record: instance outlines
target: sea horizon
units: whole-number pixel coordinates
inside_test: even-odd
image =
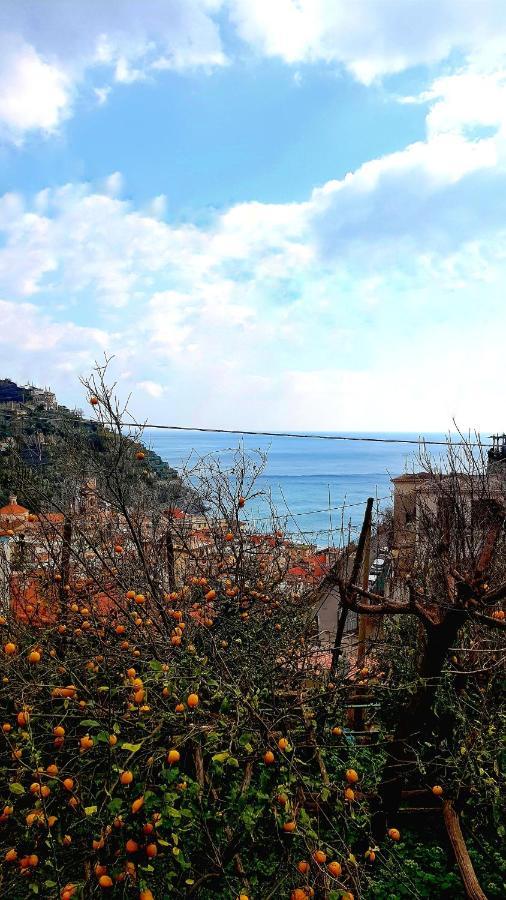
[[[246,453],[258,458],[258,452],[266,456],[266,467],[258,477],[257,486],[270,496],[286,535],[319,546],[338,544],[342,541],[342,532],[354,534],[360,525],[367,498],[374,497],[379,511],[392,505],[392,478],[417,468],[416,457],[420,436],[413,432],[290,432],[309,435],[303,438],[286,437],[286,432],[248,435],[241,432],[224,433],[189,431],[169,431],[145,428],[144,439],[146,444],[179,472],[191,467],[201,458],[218,454],[222,465],[231,465],[234,450],[243,447]],[[253,527],[263,530],[270,526],[270,513],[268,501],[253,501],[246,514]],[[383,438],[383,441],[321,440],[317,435],[339,435],[347,437]],[[427,440],[446,440],[449,433],[433,432],[422,435]],[[439,448],[434,446],[434,456],[438,455]]]

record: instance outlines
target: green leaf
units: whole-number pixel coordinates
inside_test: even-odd
[[[110,813],[116,815],[122,807],[123,801],[119,798],[113,798],[108,805],[108,809]]]
[[[25,793],[25,789],[22,784],[16,782],[12,782],[9,787],[12,793],[20,795]]]
[[[230,756],[230,752],[228,751],[224,751],[219,753],[212,756],[212,761],[221,763],[226,761]]]
[[[79,722],[80,726],[85,727],[100,727],[100,723],[98,721],[91,719],[86,719]]]
[[[142,743],[134,744],[126,742],[122,744],[121,749],[129,751],[132,753],[136,753],[141,747]]]
[[[237,759],[231,756],[230,755],[226,761],[227,765],[238,768],[239,767],[239,763]]]
[[[155,672],[159,672],[162,671],[162,664],[157,660],[151,660],[149,664],[150,668]]]
[[[90,816],[97,812],[97,806],[95,805],[91,805],[93,806],[84,807],[84,811],[86,815],[86,816]]]

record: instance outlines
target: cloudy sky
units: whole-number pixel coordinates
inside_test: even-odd
[[[78,378],[106,353],[114,355],[113,373],[137,415],[159,422],[243,428],[353,430],[445,430],[455,417],[461,428],[504,429],[506,238],[506,2],[500,0],[201,0],[2,0],[0,11],[0,376],[52,385],[62,402],[83,404]]]

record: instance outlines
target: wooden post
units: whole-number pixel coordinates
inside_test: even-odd
[[[362,668],[365,660],[368,618],[366,615],[358,614],[358,636],[357,659],[357,668]],[[370,557],[371,553],[371,520],[369,517],[365,541],[362,575],[362,586],[363,590],[369,590],[369,585]]]
[[[370,528],[374,498],[368,498],[362,527],[356,551],[350,580],[347,582],[345,590],[346,596],[355,583],[359,576],[363,560],[365,546],[368,532]],[[338,620],[335,640],[332,652],[332,659],[330,671],[331,678],[335,675],[341,650],[341,645],[348,613],[348,609],[345,597],[341,597],[342,605]],[[329,579],[324,579],[324,582]]]
[[[443,800],[443,815],[448,835],[453,848],[466,894],[466,897],[470,900],[487,900],[486,896],[480,886],[473,867],[461,829],[459,817],[451,800]]]

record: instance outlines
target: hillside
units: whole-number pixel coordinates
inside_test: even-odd
[[[54,394],[50,391],[32,386],[20,386],[8,379],[0,379],[0,503],[6,503],[11,490],[19,488],[18,478],[13,470],[13,461],[22,459],[32,479],[39,481],[43,479],[49,488],[60,481],[61,447],[77,440],[91,453],[100,453],[104,451],[108,436],[107,430],[98,423],[84,417],[81,410],[72,410],[58,403]],[[131,438],[132,452],[143,452],[142,471],[144,483],[152,488],[159,501],[167,503],[174,501],[193,508],[200,508],[195,495],[183,486],[177,472],[140,441]]]

